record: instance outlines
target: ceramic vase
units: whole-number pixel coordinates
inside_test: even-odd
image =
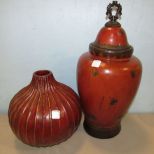
[[[19,140],[23,142],[32,146],[51,146],[62,142],[69,138],[77,129],[80,122],[81,116],[81,111],[79,103],[79,99],[76,93],[72,89],[65,85],[55,80],[54,76],[50,71],[46,70],[35,71],[31,83],[27,86],[18,92],[13,98],[10,103],[8,114],[10,126],[12,130]]]
[[[87,133],[94,137],[101,138],[110,138],[116,136],[120,132],[121,128],[121,120],[127,111],[135,96],[137,92],[140,83],[142,71],[142,67],[141,63],[139,59],[133,55],[133,47],[128,43],[126,34],[120,23],[116,20],[121,16],[122,12],[122,6],[116,1],[114,1],[108,5],[106,14],[110,21],[108,21],[98,34],[96,40],[90,44],[89,48],[89,52],[84,53],[80,58],[78,62],[77,71],[77,79],[78,89],[81,100],[81,105],[82,105],[85,117],[84,123],[84,127]],[[117,10],[115,15],[112,14],[113,8]]]

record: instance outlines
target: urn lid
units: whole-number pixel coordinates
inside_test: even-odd
[[[127,40],[127,36],[124,30],[121,26],[121,25],[117,20],[121,18],[122,12],[122,6],[116,1],[114,1],[108,5],[107,8],[107,13],[106,11],[107,19],[110,19],[100,31],[98,34],[96,39],[95,42],[91,43],[89,47],[92,54],[97,55],[108,57],[112,57],[121,58],[129,57],[132,55],[133,51],[133,47],[129,45],[128,41]]]

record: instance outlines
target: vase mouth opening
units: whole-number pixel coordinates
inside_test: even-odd
[[[34,71],[34,76],[41,77],[53,76],[52,72],[48,70],[39,70],[35,72]]]

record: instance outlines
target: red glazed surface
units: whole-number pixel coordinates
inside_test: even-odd
[[[34,73],[33,78],[30,84],[17,93],[11,101],[8,114],[9,118],[9,122],[12,129],[15,135],[21,140],[25,143],[34,146],[45,146],[54,145],[60,143],[68,138],[74,133],[78,126],[80,122],[81,117],[81,113],[79,103],[79,99],[75,92],[72,89],[65,85],[56,81],[50,71],[38,71]],[[56,119],[52,117],[52,111],[56,110],[60,110],[60,119]]]
[[[111,128],[115,127],[120,124],[121,119],[126,112],[134,97],[138,89],[141,77],[142,67],[140,61],[136,57],[132,56],[131,58],[123,59],[117,59],[113,58],[109,59],[99,56],[95,56],[88,52],[81,56],[78,63],[77,76],[79,94],[81,98],[82,107],[83,107],[85,115],[85,121],[90,125],[96,128]],[[93,60],[100,60],[101,62],[100,67],[92,67]]]
[[[100,31],[96,39],[96,42],[101,45],[117,46],[126,46],[128,45],[127,38],[125,31],[120,27],[103,27]]]
[[[128,44],[127,37],[125,32],[119,23],[115,21],[109,21],[100,31],[97,36],[96,41],[90,44],[90,51],[82,55],[79,60],[77,68],[77,77],[78,89],[81,101],[85,116],[84,127],[87,132],[91,135],[95,137],[102,138],[108,138],[112,137],[116,135],[120,132],[121,127],[120,123],[122,118],[127,111],[132,101],[135,96],[140,83],[142,71],[142,67],[140,61],[134,56],[132,56],[133,48]],[[93,65],[95,61],[98,65]]]

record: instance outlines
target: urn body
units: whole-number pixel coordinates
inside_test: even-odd
[[[115,135],[120,132],[121,127],[120,125],[121,119],[127,111],[136,93],[139,86],[140,80],[141,78],[142,66],[138,58],[134,56],[130,58],[126,59],[108,59],[93,55],[89,51],[81,56],[78,63],[77,76],[78,89],[81,100],[81,105],[83,109],[85,115],[85,119],[84,126],[90,135],[100,138],[109,138]]]
[[[109,17],[110,21],[106,23],[104,27],[100,30],[94,42],[90,44],[89,48],[89,52],[84,53],[80,58],[78,62],[77,71],[77,78],[78,90],[81,100],[81,105],[82,105],[85,117],[84,126],[85,130],[91,135],[98,138],[110,138],[116,135],[120,132],[121,128],[121,120],[127,111],[135,96],[139,86],[141,78],[142,70],[142,66],[140,61],[137,57],[133,56],[133,47],[128,43],[126,34],[120,23],[116,21],[122,13],[121,12],[122,8],[120,4],[117,3],[117,1],[113,1],[113,3],[108,5],[106,15]],[[116,15],[112,15],[112,9],[115,8],[117,9]]]

